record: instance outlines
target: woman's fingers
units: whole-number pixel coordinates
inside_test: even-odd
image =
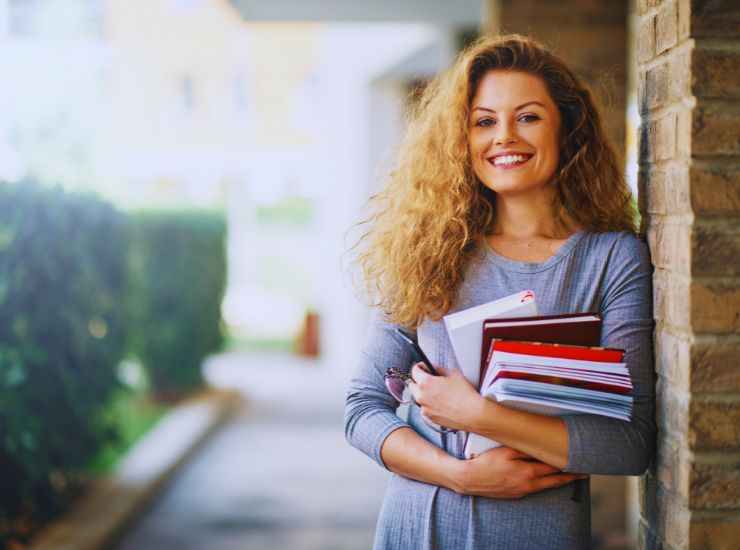
[[[420,402],[422,388],[424,385],[432,375],[427,372],[425,365],[421,362],[420,362],[413,365],[411,372],[411,380],[409,380],[408,385],[416,403]]]
[[[461,374],[461,371],[457,371],[453,369],[445,367],[440,366],[436,365],[435,368],[439,376],[443,376],[444,377],[448,376],[452,376],[458,373]]]
[[[411,374],[413,381],[417,383],[421,383],[427,379],[430,375],[426,369],[423,363],[415,363],[412,368]]]
[[[409,390],[411,393],[414,403],[417,403],[419,396],[419,388],[417,384],[418,383],[415,383],[413,379],[412,379],[407,382],[407,386]]]

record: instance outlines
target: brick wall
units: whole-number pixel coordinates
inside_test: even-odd
[[[639,134],[639,185],[640,205],[653,259],[655,292],[658,449],[656,464],[640,483],[640,544],[642,548],[685,549],[740,549],[740,3],[727,0],[637,0],[639,23],[637,31],[638,99],[642,122]]]

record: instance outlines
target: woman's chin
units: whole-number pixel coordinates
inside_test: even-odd
[[[515,196],[534,195],[546,192],[546,186],[542,185],[533,185],[529,183],[517,182],[501,182],[499,181],[494,184],[484,183],[485,186],[498,195],[505,196]]]

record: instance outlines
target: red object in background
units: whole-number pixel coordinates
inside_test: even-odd
[[[320,352],[319,341],[319,317],[318,313],[311,311],[307,311],[304,320],[303,326],[297,338],[296,343],[295,350],[297,354],[308,357],[318,357]]]

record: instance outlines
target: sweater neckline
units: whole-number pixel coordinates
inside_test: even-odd
[[[485,256],[488,260],[501,267],[508,270],[525,273],[531,273],[543,271],[554,266],[571,253],[574,248],[586,234],[586,230],[579,230],[572,234],[568,238],[558,249],[555,253],[543,262],[529,262],[514,260],[501,255],[494,250],[485,240],[484,245]]]

